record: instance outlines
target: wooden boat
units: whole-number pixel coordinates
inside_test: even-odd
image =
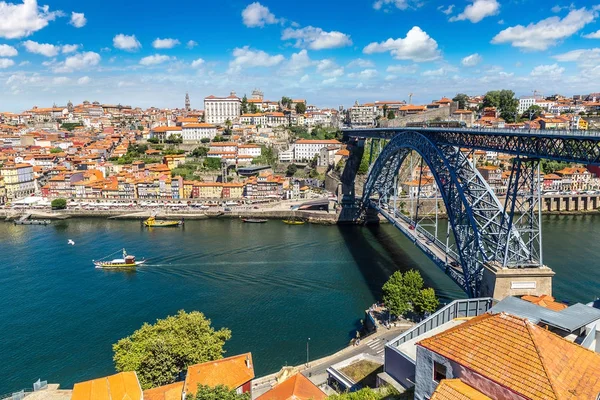
[[[301,219],[295,217],[291,217],[293,218],[283,220],[283,223],[290,225],[301,225],[305,224],[305,221]]]
[[[132,255],[127,255],[126,251],[124,248],[122,251],[122,258],[118,259],[114,259],[110,261],[102,260],[97,261],[93,260],[93,262],[96,268],[107,269],[134,269],[138,266],[144,264],[146,261],[142,259],[141,261],[136,261],[136,257]]]
[[[144,221],[144,225],[148,227],[175,227],[183,225],[183,220],[177,220],[179,221],[171,220],[157,220],[153,215],[146,220]]]
[[[248,218],[244,218],[241,220],[245,223],[265,223],[269,221],[266,219]]]

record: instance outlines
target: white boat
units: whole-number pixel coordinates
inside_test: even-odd
[[[102,260],[98,261],[92,260],[96,268],[109,269],[128,269],[135,268],[140,265],[144,264],[147,260],[136,261],[135,256],[131,255],[127,255],[126,251],[124,248],[122,251],[122,258],[118,259],[114,259],[110,261],[104,261]]]

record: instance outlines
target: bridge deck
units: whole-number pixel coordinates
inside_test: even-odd
[[[446,252],[446,245],[436,238],[423,228],[415,225],[409,218],[398,211],[391,208],[387,210],[381,207],[376,202],[372,201],[370,206],[375,209],[397,228],[410,240],[418,247],[439,267],[449,275],[454,280],[461,284],[463,277],[463,272],[460,263],[459,256],[453,251],[449,249]]]

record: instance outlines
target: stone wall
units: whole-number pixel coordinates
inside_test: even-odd
[[[405,127],[408,122],[424,122],[432,120],[439,118],[443,120],[448,120],[454,111],[458,109],[457,103],[453,103],[450,107],[443,107],[436,109],[431,109],[419,114],[408,115],[403,117],[397,117],[392,120],[384,120],[380,121],[380,126],[385,128],[386,127],[392,128],[395,127]]]

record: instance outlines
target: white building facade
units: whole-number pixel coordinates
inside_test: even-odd
[[[342,143],[336,140],[316,140],[300,139],[295,142],[294,147],[294,161],[309,161],[313,159],[315,155],[318,155],[321,149],[325,147],[331,146],[335,146],[339,149],[342,145]]]
[[[216,126],[211,124],[205,123],[187,124],[182,127],[182,138],[184,142],[197,142],[203,139],[208,139],[212,140],[217,134],[217,130]]]
[[[217,97],[212,95],[205,98],[204,101],[205,121],[209,124],[223,124],[229,119],[232,123],[240,117],[241,113],[241,99],[236,96],[235,92],[232,91],[228,97]]]

